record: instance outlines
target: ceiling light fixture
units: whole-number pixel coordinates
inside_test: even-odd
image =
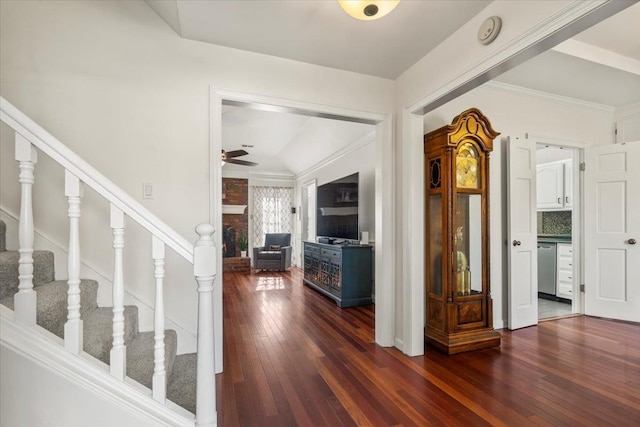
[[[340,5],[346,13],[355,18],[361,20],[373,20],[378,19],[386,15],[396,7],[400,0],[338,0]]]

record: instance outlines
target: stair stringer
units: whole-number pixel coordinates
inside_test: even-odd
[[[165,405],[154,400],[149,389],[128,378],[123,382],[109,374],[109,366],[97,360],[87,353],[77,356],[67,351],[62,340],[40,326],[27,327],[13,320],[13,312],[0,304],[0,346],[10,350],[78,387],[83,391],[91,393],[98,398],[131,414],[132,420],[131,425],[139,425],[135,421],[144,420],[153,425],[187,427],[194,427],[194,418],[192,414],[181,407],[167,400]],[[21,402],[11,402],[12,399],[20,399],[9,393],[3,393],[3,405],[19,404]],[[34,391],[39,384],[33,384]]]
[[[34,249],[39,250],[46,250],[54,253],[55,275],[57,280],[66,280],[67,276],[68,248],[60,243],[55,241],[44,233],[36,229],[35,232]],[[94,280],[98,282],[98,307],[112,307],[112,281],[108,276],[84,260],[81,260],[81,278]],[[153,307],[125,288],[125,294],[124,301],[125,305],[134,305],[138,307],[138,318],[140,332],[153,331],[154,313]],[[177,354],[193,353],[197,351],[197,340],[195,332],[183,327],[169,318],[165,317],[165,329],[174,329],[178,335],[178,345]],[[19,224],[17,217],[3,206],[0,206],[0,219],[7,224],[6,233],[7,248],[19,248],[17,232]]]

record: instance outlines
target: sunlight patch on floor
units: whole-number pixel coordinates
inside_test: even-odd
[[[269,291],[273,290],[284,289],[284,282],[281,277],[261,277],[258,279],[258,283],[256,287],[256,291]]]

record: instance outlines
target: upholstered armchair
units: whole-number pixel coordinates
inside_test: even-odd
[[[287,233],[274,233],[270,234],[266,234],[264,247],[253,247],[253,263],[255,269],[264,270],[287,270],[291,265],[291,256],[292,252],[291,243],[291,234]]]

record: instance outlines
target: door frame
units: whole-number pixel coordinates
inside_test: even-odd
[[[301,229],[299,234],[302,240],[310,240],[316,238],[316,230],[315,226],[312,227],[313,231],[310,237],[307,233],[307,231],[310,227],[308,219],[310,215],[313,223],[316,218],[315,205],[317,203],[309,201],[308,194],[310,188],[313,188],[313,194],[317,195],[317,179],[313,179],[303,183],[300,187],[300,221],[299,221]],[[300,267],[304,266],[303,257],[304,259],[302,244],[299,250]]]
[[[584,293],[580,291],[581,285],[584,284],[584,255],[585,251],[583,235],[584,213],[584,205],[583,201],[584,189],[584,174],[580,170],[580,166],[584,160],[584,150],[589,145],[582,141],[531,135],[528,137],[537,144],[542,144],[554,147],[572,148],[572,159],[573,163],[572,178],[572,195],[574,202],[572,209],[572,246],[576,254],[574,258],[574,272],[577,276],[573,284],[572,314],[584,314]]]
[[[382,346],[392,346],[394,342],[395,296],[395,264],[383,261],[395,258],[394,194],[395,182],[393,171],[394,160],[392,118],[389,114],[349,109],[337,106],[316,104],[308,101],[287,99],[235,91],[210,85],[210,116],[209,167],[210,179],[209,220],[216,230],[222,230],[222,202],[221,195],[222,169],[219,157],[222,148],[222,103],[249,105],[253,108],[291,113],[371,124],[376,126],[375,205],[376,209],[375,222],[375,262],[378,267],[375,271],[375,294],[377,298],[375,321],[375,342]],[[218,286],[214,291],[214,330],[216,373],[222,372],[223,319],[222,288]],[[217,271],[222,273],[221,236],[218,232],[215,238],[218,254]]]

